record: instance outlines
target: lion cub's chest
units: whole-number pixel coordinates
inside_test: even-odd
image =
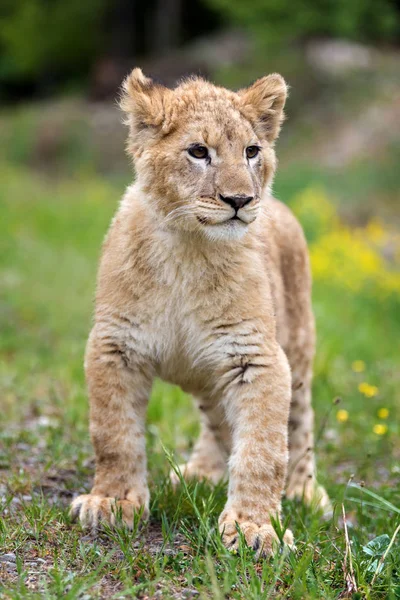
[[[181,386],[185,390],[193,392],[204,376],[205,367],[203,357],[205,347],[210,334],[207,327],[207,318],[202,309],[198,304],[197,293],[187,290],[184,298],[181,289],[167,288],[158,296],[158,300],[153,306],[147,322],[143,324],[142,334],[146,344],[149,356],[155,364],[157,376],[165,380]]]
[[[163,379],[179,385],[185,390],[193,393],[204,388],[213,370],[220,367],[222,361],[240,352],[245,352],[245,347],[253,349],[252,334],[256,332],[258,345],[260,323],[264,322],[264,312],[269,310],[270,296],[268,281],[262,263],[257,254],[252,254],[251,259],[239,269],[232,258],[225,268],[218,268],[214,261],[210,267],[202,261],[180,256],[180,261],[168,259],[163,263],[165,270],[154,279],[146,291],[143,287],[134,289],[138,299],[135,307],[140,318],[140,352],[155,365],[156,374]]]

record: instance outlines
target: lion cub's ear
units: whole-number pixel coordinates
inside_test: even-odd
[[[125,79],[122,86],[122,93],[120,103],[122,110],[127,113],[127,123],[130,127],[131,136],[133,140],[139,141],[137,138],[143,134],[147,137],[155,133],[161,129],[163,133],[167,133],[171,125],[168,115],[169,111],[168,108],[173,92],[167,88],[155,82],[143,74],[140,68],[135,68]]]
[[[285,81],[281,75],[275,73],[259,79],[251,86],[238,92],[241,98],[243,114],[253,123],[260,136],[266,138],[269,142],[273,142],[278,136],[284,117],[283,109],[285,104],[288,89]]]

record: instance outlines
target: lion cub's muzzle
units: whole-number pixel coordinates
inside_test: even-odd
[[[253,222],[256,218],[258,214],[260,201],[259,197],[251,196],[242,194],[240,195],[225,195],[219,194],[215,197],[201,197],[197,202],[196,212],[197,219],[202,225],[209,226],[218,225],[220,226],[225,224],[231,226],[234,224],[245,226]]]
[[[245,208],[254,200],[254,196],[241,195],[229,196],[224,196],[219,193],[219,199],[223,202],[228,205],[233,209],[234,213],[224,221],[230,221],[235,220],[240,221],[246,225],[252,222],[256,218],[255,214],[251,215],[251,208],[250,212]]]

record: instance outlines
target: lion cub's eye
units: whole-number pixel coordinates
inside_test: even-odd
[[[258,146],[253,145],[246,148],[246,157],[249,159],[255,158],[258,154],[260,149]]]
[[[208,150],[205,146],[201,145],[193,145],[195,146],[191,146],[188,150],[188,153],[193,157],[197,159],[204,159],[208,158],[209,154],[208,155]]]

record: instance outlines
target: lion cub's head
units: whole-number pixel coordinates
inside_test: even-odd
[[[286,84],[280,75],[274,74],[261,78],[250,87],[235,93],[198,78],[186,80],[173,90],[164,87],[144,76],[140,69],[134,69],[124,82],[121,106],[127,114],[130,131],[128,149],[133,156],[138,180],[147,197],[147,201],[163,227],[202,233],[212,239],[236,239],[244,234],[249,226],[258,216],[263,189],[271,182],[275,167],[274,142],[278,135],[283,118],[283,109],[287,92]]]

